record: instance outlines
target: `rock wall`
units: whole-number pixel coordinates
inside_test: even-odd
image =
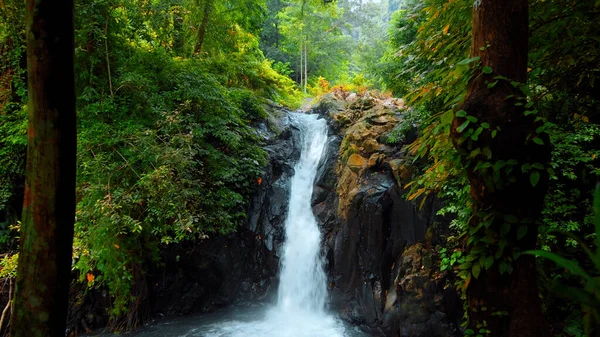
[[[390,146],[385,143],[385,138],[402,120],[403,102],[395,99],[385,99],[338,92],[324,97],[313,109],[329,121],[331,133],[326,157],[320,168],[313,198],[313,208],[324,235],[324,249],[330,281],[331,306],[344,319],[360,326],[374,335],[424,337],[458,336],[458,323],[461,316],[460,302],[454,290],[444,290],[447,276],[439,271],[433,248],[444,226],[434,214],[440,203],[432,197],[422,208],[406,200],[403,186],[410,181],[413,169],[405,144]],[[407,143],[415,140],[416,130],[410,128],[403,140]]]

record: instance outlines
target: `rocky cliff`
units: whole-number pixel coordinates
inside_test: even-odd
[[[456,293],[450,289],[445,289],[446,275],[440,272],[432,250],[443,232],[444,223],[434,215],[440,203],[432,198],[424,203],[422,208],[406,200],[404,187],[411,179],[414,168],[405,146],[416,139],[416,130],[413,126],[403,127],[402,141],[390,146],[386,142],[389,134],[403,122],[404,105],[401,100],[340,92],[335,92],[322,98],[311,111],[320,114],[329,121],[331,133],[326,157],[320,168],[313,198],[313,209],[322,229],[330,283],[332,309],[338,311],[342,318],[360,326],[376,335],[395,336],[457,336],[460,306]]]
[[[400,337],[437,337],[458,336],[458,324],[462,316],[460,302],[455,291],[447,287],[447,276],[440,270],[433,251],[444,231],[444,221],[434,216],[440,202],[432,198],[419,207],[415,202],[407,201],[403,187],[411,180],[414,168],[406,146],[416,139],[416,127],[407,127],[399,142],[389,146],[385,139],[403,121],[404,105],[401,100],[338,92],[324,96],[306,112],[319,114],[328,121],[330,132],[325,156],[321,163],[315,183],[312,204],[323,235],[323,253],[330,282],[331,309],[338,312],[342,318],[375,335]],[[167,253],[167,277],[158,283],[155,309],[164,314],[183,314],[195,311],[210,311],[233,303],[247,301],[274,300],[277,288],[277,276],[284,237],[284,223],[289,201],[290,183],[294,166],[299,157],[299,132],[280,108],[271,106],[271,120],[256,127],[265,140],[270,160],[258,185],[248,213],[248,221],[235,233],[226,237],[215,237],[195,247],[175,247]]]

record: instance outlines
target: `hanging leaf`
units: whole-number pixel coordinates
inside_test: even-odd
[[[528,228],[526,225],[523,225],[519,227],[517,231],[517,239],[520,240],[527,234]]]
[[[510,224],[510,223],[505,222],[501,227],[500,231],[500,235],[503,236],[507,234],[510,230],[511,225]]]
[[[481,271],[481,266],[477,263],[473,265],[472,269],[472,273],[476,280],[479,276]]]
[[[491,74],[493,72],[493,68],[489,66],[485,66],[482,68],[482,72],[485,74]]]
[[[530,175],[530,182],[533,187],[536,187],[540,179],[540,172],[536,170],[532,170],[531,174]]]
[[[484,264],[484,268],[487,270],[489,270],[493,264],[494,260],[494,257],[492,256],[488,256],[485,260]]]
[[[501,261],[498,268],[499,268],[499,272],[502,276],[507,270],[507,266],[508,267],[507,263],[505,261]]]
[[[542,139],[538,137],[534,137],[536,138],[533,138],[534,143],[538,144],[539,145],[544,145],[544,143]]]

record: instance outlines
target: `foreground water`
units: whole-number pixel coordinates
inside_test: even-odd
[[[263,305],[253,305],[249,306],[243,305],[206,315],[190,316],[157,323],[145,327],[132,335],[136,337],[270,337],[360,337],[368,336],[355,327],[347,324],[332,316],[307,315],[303,316],[293,315],[287,315],[271,306]]]
[[[314,182],[327,139],[327,128],[325,120],[318,119],[316,115],[308,115],[295,113],[291,115],[292,122],[300,129],[302,139],[301,157],[295,167],[291,185],[289,208],[285,228],[286,238],[283,250],[277,304],[270,306],[241,306],[209,315],[184,318],[162,323],[145,328],[135,335],[140,337],[177,336],[194,337],[198,336],[213,337],[350,337],[366,336],[356,328],[348,326],[336,317],[327,312],[325,307],[327,296],[326,280],[320,251],[321,235],[310,205]]]

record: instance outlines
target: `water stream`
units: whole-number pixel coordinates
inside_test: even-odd
[[[320,250],[321,236],[310,205],[314,182],[319,164],[327,141],[327,126],[325,121],[316,115],[291,113],[292,122],[300,129],[302,137],[301,157],[295,167],[295,173],[292,179],[289,209],[285,227],[286,236],[281,263],[280,282],[277,303],[272,307],[258,305],[238,307],[215,314],[192,318],[185,318],[156,325],[145,329],[139,336],[150,337],[166,336],[249,337],[348,337],[364,336],[358,329],[346,325],[340,320],[326,311],[327,288]]]

